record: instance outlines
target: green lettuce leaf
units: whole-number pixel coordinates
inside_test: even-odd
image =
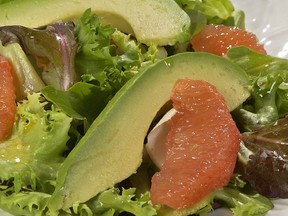
[[[45,106],[47,106],[47,102],[41,102],[42,99],[39,93],[28,95],[28,99],[18,104],[17,111],[17,118],[12,135],[10,138],[0,143],[1,158],[0,159],[0,180],[5,186],[5,182],[12,180],[12,185],[10,189],[14,192],[20,192],[24,188],[28,188],[39,191],[48,192],[52,191],[54,188],[50,181],[55,180],[57,171],[64,159],[63,152],[67,150],[66,144],[69,138],[68,133],[70,128],[70,124],[72,119],[58,109],[53,106],[49,110],[45,110]]]
[[[267,212],[273,208],[273,205],[271,201],[267,198],[257,193],[253,193],[249,194],[241,192],[239,189],[229,188],[230,187],[225,187],[221,189],[220,189],[215,192],[215,200],[216,200],[225,204],[225,206],[229,207],[233,213],[233,216],[264,216]]]
[[[150,199],[150,194],[147,192],[141,195],[140,197],[136,196],[136,188],[123,189],[115,188],[110,188],[100,193],[96,196],[88,201],[84,203],[75,203],[72,207],[68,209],[64,209],[59,212],[54,212],[50,210],[52,209],[47,209],[46,215],[65,215],[69,216],[70,215],[91,216],[95,215],[100,216],[110,216],[127,215],[148,216],[152,216],[157,215],[158,206],[153,206]]]
[[[250,99],[249,99],[239,108],[234,111],[233,114],[239,125],[244,131],[251,131],[269,124],[277,120],[277,119],[283,114],[279,113],[277,103],[279,99],[278,94],[279,87],[284,81],[282,78],[281,74],[275,73],[268,74],[270,75],[257,78],[252,86],[251,95]]]
[[[64,153],[67,149],[66,143],[69,139],[68,135],[72,119],[53,105],[50,108],[47,101],[42,97],[40,93],[28,94],[27,99],[19,102],[17,108],[17,115],[12,134],[8,139],[0,143],[0,150],[1,154],[0,161],[0,208],[17,215],[42,215],[45,213],[46,205],[51,193],[54,191],[55,181],[59,167],[65,159]]]
[[[2,193],[0,193],[0,208],[14,215],[27,215],[40,216],[45,215],[47,208],[46,210],[46,205],[51,195],[50,194],[35,192],[21,192],[17,193],[14,193],[8,196]]]
[[[135,188],[123,189],[121,193],[120,193],[119,189],[113,188],[105,191],[100,194],[86,204],[91,208],[93,213],[97,215],[114,216],[118,215],[123,212],[128,212],[134,215],[141,216],[149,216],[158,215],[156,210],[151,203],[149,194],[148,192],[144,194],[139,198],[135,197],[135,193],[136,189]]]
[[[214,190],[214,201],[228,208],[233,212],[233,216],[264,216],[267,212],[273,208],[273,203],[266,197],[254,191],[247,182],[243,180],[243,175],[236,173],[234,173],[228,185],[222,188]]]
[[[190,16],[192,29],[192,34],[194,35],[198,33],[205,25],[210,24],[221,24],[231,26],[236,26],[240,28],[245,29],[245,15],[243,11],[239,10],[235,10],[233,5],[230,0],[175,0],[187,13]]]
[[[249,76],[251,81],[251,97],[238,109],[233,113],[240,128],[245,131],[251,131],[257,128],[267,125],[288,114],[288,110],[287,106],[288,102],[288,60],[258,53],[242,46],[240,47],[235,47],[230,49],[227,54],[228,58],[233,62],[237,64],[245,70]]]
[[[41,92],[49,102],[50,101],[62,110],[66,114],[74,119],[82,120],[86,119],[90,125],[104,108],[108,102],[110,98],[109,97],[109,93],[103,90],[98,86],[92,84],[81,82],[77,82],[77,83],[67,90],[68,91],[59,90],[51,86],[44,87]]]
[[[110,92],[111,97],[136,73],[137,73],[155,61],[159,52],[156,46],[147,47],[137,42],[129,35],[124,34],[112,27],[101,25],[99,18],[95,14],[91,15],[91,10],[87,10],[77,22],[75,28],[75,35],[78,45],[78,49],[75,62],[77,74],[82,77],[83,81],[91,83],[98,86],[107,92]]]

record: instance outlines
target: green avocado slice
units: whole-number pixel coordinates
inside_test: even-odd
[[[237,107],[247,99],[249,95],[248,86],[249,81],[245,72],[239,67],[230,62],[225,58],[206,53],[187,53],[189,52],[175,55],[162,60],[151,66],[144,71],[138,74],[125,84],[109,103],[100,115],[93,123],[86,134],[68,156],[59,172],[55,191],[49,203],[50,209],[58,209],[71,207],[75,203],[79,203],[84,202],[106,189],[125,179],[135,172],[141,163],[144,138],[153,119],[162,106],[169,101],[171,91],[176,81],[181,78],[204,80],[216,86],[225,98],[229,109],[232,110]]]
[[[60,20],[74,20],[81,16],[85,10],[89,8],[99,16],[105,24],[110,24],[122,31],[134,35],[138,41],[146,44],[167,45],[172,45],[178,42],[188,41],[191,36],[190,31],[190,18],[177,4],[174,0],[86,0],[15,0],[10,2],[0,5],[0,26],[7,25],[21,25],[33,28],[53,23]]]

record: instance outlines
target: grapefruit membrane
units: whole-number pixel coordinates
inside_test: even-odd
[[[12,130],[15,119],[16,107],[16,101],[15,103],[16,96],[15,89],[13,81],[13,70],[11,65],[9,61],[5,58],[1,56],[0,57],[0,110],[0,141],[1,141],[7,138],[10,134]]]
[[[177,112],[169,121],[170,130],[167,135],[166,146],[166,157],[160,171],[155,174],[152,178],[151,193],[151,199],[154,204],[159,204],[168,206],[174,209],[181,209],[191,207],[199,202],[216,189],[227,185],[233,173],[240,144],[240,134],[231,116],[223,96],[217,91],[216,87],[204,81],[198,80],[181,79],[176,83],[172,93],[171,98],[173,105]]]

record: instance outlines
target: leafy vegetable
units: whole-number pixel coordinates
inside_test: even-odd
[[[250,76],[252,89],[251,90],[251,98],[233,114],[244,131],[249,131],[269,124],[286,115],[288,112],[287,103],[288,105],[288,90],[287,86],[288,76],[288,60],[261,54],[254,52],[247,48],[243,47],[236,47],[229,50],[227,54],[230,60],[241,66],[247,73]]]
[[[288,96],[288,90],[287,86],[288,76],[288,60],[261,54],[254,52],[247,48],[243,47],[237,47],[229,50],[227,55],[231,60],[246,70],[251,80],[251,98],[248,100],[237,110],[233,114],[239,125],[245,131],[251,131],[243,133],[243,141],[239,155],[241,171],[244,177],[256,191],[268,197],[288,197],[287,186],[288,175],[287,168],[287,144],[286,135],[288,130],[287,126],[288,122],[287,118],[283,118],[288,112],[287,108]]]
[[[258,192],[268,197],[275,197],[288,198],[288,160],[287,156],[288,148],[288,140],[287,136],[288,130],[288,117],[281,119],[274,123],[252,132],[247,132],[243,134],[243,142],[239,157],[242,168],[242,172],[244,177],[252,186]]]
[[[210,24],[222,24],[232,26],[236,26],[243,29],[245,28],[244,11],[235,11],[233,5],[230,0],[202,0],[204,1],[198,0],[176,0],[177,3],[187,12],[191,19],[192,27],[192,34],[194,35],[198,33],[205,25]]]
[[[273,207],[271,201],[253,190],[270,197],[288,197],[287,142],[287,118],[274,122],[288,113],[288,90],[287,80],[288,60],[281,59],[256,53],[244,47],[233,48],[227,54],[229,59],[246,70],[251,79],[251,97],[233,114],[243,131],[254,131],[243,134],[243,141],[239,155],[239,166],[237,170],[245,181],[239,178],[232,178],[228,186],[217,190],[195,207],[178,211],[166,208],[152,205],[149,196],[149,176],[155,171],[142,165],[137,174],[132,175],[129,179],[132,185],[141,185],[141,187],[126,189],[112,188],[102,192],[85,203],[75,203],[73,207],[55,212],[48,208],[51,195],[54,191],[58,172],[72,143],[73,147],[85,132],[83,125],[90,125],[114,95],[130,78],[158,60],[169,55],[187,51],[187,43],[164,47],[148,46],[140,43],[130,35],[125,34],[110,26],[103,26],[98,17],[87,10],[75,25],[61,22],[36,29],[31,29],[20,26],[0,26],[0,54],[9,57],[13,65],[19,81],[17,118],[12,136],[0,144],[0,208],[17,215],[120,215],[124,214],[145,215],[170,214],[185,215],[192,213],[204,215],[213,209],[213,205],[218,203],[231,209],[234,215],[263,215]],[[192,32],[196,35],[207,23],[222,24],[245,28],[243,11],[234,11],[232,3],[228,0],[175,0],[189,15],[192,22]],[[1,5],[11,0],[0,0]],[[80,123],[81,129],[77,128]]]
[[[223,188],[218,190],[215,194],[215,199],[219,201],[220,202],[224,202],[226,206],[228,206],[232,211],[234,216],[259,216],[264,215],[270,210],[274,207],[271,201],[267,198],[258,194],[259,193],[252,193],[252,194],[241,192],[241,190],[227,187]]]
[[[48,85],[52,85],[59,89],[67,89],[76,81],[76,75],[74,69],[74,59],[77,45],[73,33],[71,23],[56,23],[37,29],[32,29],[21,26],[4,26],[0,27],[0,39],[3,45],[14,42],[19,43],[26,54],[30,56],[37,64],[34,64],[35,68],[40,68],[43,81]]]
[[[132,188],[126,189],[122,188],[121,190],[117,188],[111,188],[104,191],[85,203],[75,203],[72,208],[62,211],[60,215],[80,215],[91,216],[95,215],[100,216],[118,216],[122,213],[140,216],[152,216],[157,215],[157,208],[152,205],[150,200],[150,196],[148,192],[138,197],[135,196],[136,192],[136,188]],[[49,208],[48,213],[50,215],[58,215],[58,212],[51,212]]]
[[[14,193],[8,196],[2,193],[0,193],[0,208],[15,215],[26,215],[41,216],[45,214],[47,209],[46,208],[46,204],[50,197],[50,195],[45,193],[34,192],[28,191],[29,192],[24,192]]]
[[[75,119],[82,120],[86,119],[90,125],[94,120],[100,113],[109,101],[109,93],[102,90],[101,91],[100,87],[92,84],[82,82],[78,82],[66,91],[58,90],[51,86],[47,86],[41,91],[45,98],[50,101],[58,107],[69,116]]]
[[[48,110],[44,109],[47,104],[38,92],[27,96],[28,100],[23,100],[17,107],[17,119],[12,136],[8,139],[0,143],[1,158],[0,159],[0,185],[2,189],[0,191],[0,204],[1,208],[12,208],[8,210],[14,212],[22,211],[21,209],[23,206],[25,212],[24,204],[31,204],[31,212],[32,214],[34,206],[42,205],[42,198],[47,199],[46,193],[50,193],[54,190],[54,182],[56,177],[57,171],[64,160],[63,154],[67,149],[66,144],[69,138],[68,133],[70,128],[70,124],[72,119],[53,106]],[[30,192],[36,193],[35,199],[29,199],[31,196]],[[37,192],[46,194],[40,195],[40,202],[37,203],[38,198]],[[11,204],[7,205],[10,201],[11,199]]]
[[[91,10],[87,10],[76,24],[75,31],[76,38],[79,45],[75,61],[77,74],[82,75],[82,79],[86,82],[92,83],[98,86],[107,92],[110,92],[110,98],[136,73],[142,70],[149,65],[156,61],[158,50],[156,46],[147,47],[137,42],[127,35],[109,26],[102,26],[99,19],[96,15],[91,15]]]
[[[286,59],[276,57],[268,55],[261,54],[253,51],[248,48],[241,46],[239,47],[234,47],[230,49],[229,50],[227,54],[230,60],[241,66],[251,77],[258,77],[259,75],[264,76],[274,71],[286,71],[288,68],[288,60]]]
[[[150,216],[157,215],[156,210],[151,203],[149,193],[145,193],[139,198],[135,198],[135,194],[136,188],[123,189],[120,195],[119,189],[113,188],[105,191],[88,202],[88,206],[91,206],[94,214],[101,215],[109,216],[118,215],[122,212],[128,212],[134,215],[141,216]]]

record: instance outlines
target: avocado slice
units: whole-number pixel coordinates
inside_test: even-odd
[[[54,210],[71,207],[75,203],[79,203],[84,202],[106,189],[125,179],[135,172],[141,163],[144,138],[153,119],[162,106],[169,101],[171,91],[176,81],[181,78],[198,79],[207,81],[215,85],[224,96],[227,102],[228,107],[232,110],[237,107],[247,99],[249,95],[248,86],[249,81],[247,75],[241,68],[222,57],[206,53],[194,53],[188,52],[175,55],[162,60],[151,66],[128,81],[112,99],[103,111],[93,123],[87,132],[77,145],[68,156],[60,170],[58,176],[55,191],[49,203],[49,207]]]
[[[108,0],[60,0],[16,0],[0,5],[0,26],[7,25],[21,25],[33,28],[53,23],[60,20],[73,20],[82,15],[85,10],[89,8],[102,18],[103,23],[112,25],[122,31],[134,35],[138,41],[149,45],[153,43],[157,45],[173,45],[177,42],[183,42],[190,39],[190,18],[177,4],[174,0]]]

